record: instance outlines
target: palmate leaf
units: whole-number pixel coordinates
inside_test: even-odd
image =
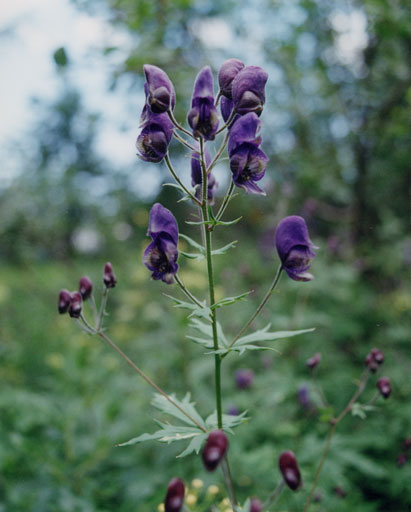
[[[179,237],[184,239],[188,244],[199,251],[200,253],[205,254],[205,250],[203,246],[191,238],[186,235],[179,233]]]
[[[210,320],[211,310],[206,305],[205,301],[201,302],[203,305],[203,307],[200,307],[195,304],[184,301],[167,294],[163,294],[169,298],[175,303],[173,307],[184,309],[191,311],[189,318],[195,316],[206,319]]]
[[[250,419],[246,415],[248,411],[244,411],[244,412],[238,415],[234,415],[224,414],[222,416],[223,429],[231,433],[233,433],[232,429],[248,421]],[[214,430],[218,428],[217,412],[216,410],[206,418],[206,425],[210,430]]]
[[[245,300],[246,298],[253,291],[249,291],[244,293],[237,296],[231,297],[227,297],[218,301],[214,304],[211,307],[211,309],[219,308],[225,306],[233,304],[237,302]]]
[[[193,422],[162,395],[156,393],[152,401],[152,405],[164,413],[172,416],[191,426],[199,427],[193,423]],[[206,428],[205,422],[195,408],[195,403],[190,401],[191,393],[187,393],[181,401],[176,398],[174,394],[169,395],[173,401],[191,416],[196,421],[205,428]]]
[[[212,250],[211,254],[214,256],[215,255],[221,255],[226,253],[229,249],[234,248],[236,247],[237,241],[232,241],[234,242],[231,242],[225,246],[221,248],[213,250]]]
[[[185,336],[189,339],[204,346],[209,349],[214,349],[213,338],[213,334],[212,327],[211,323],[205,323],[195,318],[191,319],[190,326],[201,333],[207,337],[203,338],[200,338],[196,336],[190,336],[192,335]],[[218,321],[217,323],[217,332],[219,341],[222,346],[226,348],[228,342],[221,325]]]

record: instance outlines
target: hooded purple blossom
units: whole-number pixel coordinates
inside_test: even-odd
[[[195,81],[192,102],[192,107],[188,114],[188,121],[193,131],[195,137],[201,136],[206,140],[214,140],[219,124],[218,113],[214,103],[213,78],[210,67],[206,65],[198,74]]]
[[[244,68],[237,74],[232,83],[232,98],[237,112],[241,115],[251,112],[261,115],[265,101],[265,86],[268,79],[268,75],[266,71],[260,67],[256,66],[248,66]]]
[[[179,267],[177,263],[178,253],[177,244],[178,246],[178,226],[175,218],[171,212],[159,203],[155,203],[151,209],[150,214],[147,236],[151,236],[152,241],[146,249],[143,256],[143,262],[148,269],[152,272],[152,278],[155,280],[161,280],[168,284],[174,283],[174,276],[177,272]]]
[[[183,507],[185,491],[185,487],[184,483],[181,479],[177,478],[173,478],[169,483],[166,496],[164,503],[165,508],[165,512],[180,512]]]
[[[247,191],[252,193],[265,195],[265,192],[256,185],[256,182],[262,179],[265,173],[266,167],[269,159],[259,148],[261,141],[261,136],[259,136],[259,130],[261,125],[260,121],[255,113],[249,113],[237,119],[231,127],[228,143],[228,152],[230,160],[230,166],[233,176],[233,181],[236,186],[243,188]]]
[[[139,152],[138,155],[143,161],[159,163],[164,158],[167,153],[169,144],[173,134],[173,125],[166,112],[157,114],[152,112],[146,103],[143,109],[140,120],[140,126],[142,129],[136,141],[136,146]]]
[[[146,79],[145,90],[146,92],[147,104],[151,111],[156,114],[162,113],[167,111],[171,108],[173,111],[175,104],[175,92],[173,84],[165,72],[160,68],[156,66],[148,64],[145,64],[143,67]]]
[[[232,83],[234,79],[238,74],[245,66],[243,62],[236,58],[232,58],[225,61],[221,67],[218,76],[218,78],[221,94],[227,98],[232,99]]]
[[[283,219],[279,224],[276,231],[275,238],[276,247],[283,267],[290,278],[297,281],[309,281],[313,279],[313,276],[307,272],[315,255],[313,251],[315,247],[309,237],[308,230],[304,219],[299,216],[290,216]]]
[[[301,486],[302,482],[301,476],[298,464],[295,455],[292,451],[288,450],[289,451],[282,452],[279,458],[279,468],[282,474],[284,480],[287,485],[294,491],[298,489]]]
[[[197,152],[192,152],[191,161],[191,171],[192,187],[199,185],[196,190],[196,197],[201,200],[202,194],[202,171],[200,158],[200,154]],[[214,193],[218,186],[218,184],[212,172],[211,171],[208,175],[207,185],[208,189],[207,197],[209,204],[213,204],[214,200]],[[208,167],[211,162],[211,157],[206,147],[204,151],[206,166]]]

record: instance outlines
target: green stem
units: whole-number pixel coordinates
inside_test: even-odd
[[[221,128],[217,130],[216,134],[217,134],[221,133],[224,129],[228,128],[233,120],[236,114],[236,109],[235,111],[234,107],[227,121]]]
[[[172,111],[168,109],[167,113],[174,126],[181,131],[192,138],[195,139],[194,135],[189,131],[179,124],[177,120],[176,120]]]
[[[201,206],[202,204],[185,186],[175,172],[168,155],[167,153],[164,158],[166,164],[175,180],[189,197],[194,201]]]
[[[235,337],[231,343],[228,348],[231,348],[235,343],[251,325],[255,319],[259,314],[269,299],[279,281],[281,275],[282,265],[281,263],[278,268],[274,278],[266,294],[257,309],[244,326],[238,333]],[[227,351],[223,357],[229,353]]]
[[[209,174],[213,168],[223,152],[225,148],[228,141],[228,138],[229,134],[227,133],[220,147],[209,166],[207,168],[207,174]]]
[[[225,455],[221,462],[221,466],[224,478],[228,493],[232,508],[235,510],[235,507],[237,503],[237,500],[230,469],[227,456]]]
[[[263,504],[262,507],[262,511],[266,510],[272,505],[273,505],[280,495],[283,489],[284,489],[285,483],[283,479],[281,479],[272,493]]]
[[[201,308],[203,308],[203,306],[199,301],[186,287],[180,277],[179,277],[177,273],[175,276],[175,280],[185,295],[195,304]]]
[[[173,135],[174,133],[175,138],[182,144],[192,151],[197,151],[195,147],[190,144],[184,139],[174,130]]]
[[[107,303],[109,288],[108,289],[105,285],[101,301],[100,309],[96,330],[100,331],[102,327],[105,310]]]
[[[225,196],[216,216],[216,221],[219,221],[222,217],[232,197],[235,187],[235,185],[233,181],[231,181],[230,186]]]
[[[89,299],[93,314],[95,323],[97,323],[98,319],[98,313],[96,304],[95,299],[93,294],[92,292]]]

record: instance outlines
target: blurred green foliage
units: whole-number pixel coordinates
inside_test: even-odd
[[[275,463],[282,449],[296,451],[306,486],[298,493],[283,492],[279,509],[301,511],[327,432],[326,415],[304,362],[318,350],[323,356],[317,378],[335,412],[340,411],[351,396],[369,349],[377,345],[387,357],[382,372],[392,378],[393,394],[388,401],[380,400],[365,420],[348,415],[338,429],[317,490],[322,499],[312,505],[312,511],[404,511],[410,508],[411,463],[396,466],[404,438],[411,436],[410,387],[410,357],[411,173],[409,169],[411,76],[409,7],[403,2],[369,0],[361,2],[285,1],[254,0],[240,6],[236,2],[97,0],[75,0],[78,7],[95,14],[106,13],[114,27],[127,28],[136,44],[113,73],[113,88],[127,75],[136,94],[142,87],[142,64],[149,62],[163,67],[175,83],[178,99],[176,116],[184,120],[195,74],[202,64],[211,63],[215,69],[231,55],[266,66],[271,76],[263,118],[263,148],[271,156],[267,198],[236,197],[227,213],[228,218],[244,217],[238,225],[217,231],[217,245],[239,240],[238,248],[217,259],[218,298],[255,290],[248,300],[220,313],[226,331],[234,334],[258,302],[273,274],[273,231],[280,217],[296,212],[306,217],[313,240],[320,248],[313,270],[316,280],[307,284],[288,282],[285,277],[257,323],[261,327],[272,321],[274,329],[318,328],[315,333],[277,344],[282,354],[261,353],[227,357],[223,374],[224,406],[248,410],[249,423],[237,429],[231,440],[230,456],[241,499],[251,495],[267,496],[280,476]],[[0,315],[2,364],[0,370],[0,511],[154,511],[163,499],[168,479],[177,474],[189,482],[196,476],[204,481],[203,488],[189,487],[199,501],[190,509],[200,512],[210,505],[212,494],[206,490],[220,476],[205,474],[198,457],[174,459],[181,447],[152,444],[117,449],[114,444],[155,429],[150,390],[102,343],[79,332],[68,318],[56,315],[56,294],[61,287],[74,289],[80,276],[87,273],[99,284],[104,261],[112,260],[120,283],[110,296],[109,333],[167,391],[183,395],[189,389],[204,416],[213,411],[212,361],[187,339],[187,319],[161,293],[171,291],[164,284],[151,282],[141,260],[149,208],[130,189],[128,176],[113,172],[95,150],[100,115],[85,110],[80,92],[69,81],[70,58],[63,47],[53,55],[61,81],[59,98],[51,103],[38,103],[38,124],[31,128],[30,147],[21,146],[22,173],[0,193]],[[230,48],[212,47],[199,37],[201,23],[225,20],[233,41]],[[205,264],[181,260],[183,281],[199,295],[205,294]],[[176,204],[177,192],[166,187],[158,199],[176,214],[183,232],[197,238],[196,229],[182,226],[191,213],[186,204]],[[237,368],[252,368],[257,376],[251,390],[235,390],[234,375]],[[82,257],[74,240],[96,237],[95,249]],[[301,385],[307,387],[311,405],[305,409],[296,398]],[[365,20],[363,39],[349,30]],[[372,398],[376,379],[372,378],[362,401]],[[107,46],[102,52],[107,56],[123,49]],[[346,47],[353,43],[355,52],[339,54]],[[340,486],[347,495],[342,499],[334,490]]]

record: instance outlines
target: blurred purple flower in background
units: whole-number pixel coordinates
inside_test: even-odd
[[[192,129],[195,137],[201,136],[206,140],[214,140],[218,128],[219,120],[218,112],[214,103],[213,78],[210,67],[206,65],[198,74],[195,81],[192,102],[192,107],[188,114],[188,122]]]
[[[307,386],[303,385],[298,388],[298,400],[300,404],[303,408],[309,408],[311,404],[311,402],[309,396],[309,390]]]
[[[235,372],[235,382],[238,389],[248,389],[252,386],[254,379],[254,375],[255,377],[253,370],[249,369],[240,369]]]
[[[143,67],[146,79],[145,88],[147,104],[151,111],[156,114],[165,112],[171,108],[173,111],[175,104],[175,92],[173,84],[166,73],[160,68],[156,66],[148,64],[145,64]]]
[[[300,471],[298,465],[295,455],[292,451],[286,451],[282,452],[279,458],[279,468],[281,472],[285,482],[291,490],[295,491],[300,487],[302,482],[301,477]]]
[[[174,276],[177,272],[179,267],[177,263],[178,253],[177,244],[178,246],[178,226],[175,218],[171,212],[159,203],[155,203],[150,212],[149,225],[147,233],[153,240],[146,249],[143,256],[143,262],[148,269],[152,272],[152,278],[155,280],[161,280],[166,283],[171,285],[174,281]]]
[[[185,489],[184,483],[181,479],[177,478],[173,478],[169,483],[165,500],[164,504],[165,508],[165,512],[180,512],[182,509],[184,501]]]
[[[314,356],[313,356],[306,361],[306,366],[311,369],[313,369],[318,366],[319,362],[320,364],[321,358],[322,358],[321,353],[315,353]]]

